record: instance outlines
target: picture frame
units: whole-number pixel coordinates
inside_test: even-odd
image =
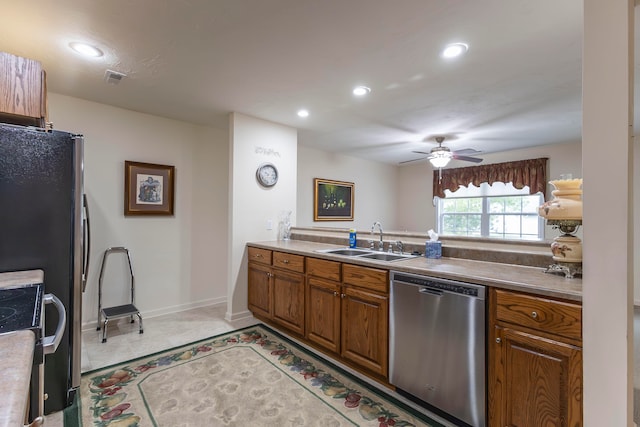
[[[124,216],[142,215],[169,216],[174,215],[175,189],[175,166],[129,161],[125,161],[124,180]]]
[[[314,178],[314,221],[353,221],[354,215],[354,192],[355,188],[354,183],[318,178]]]

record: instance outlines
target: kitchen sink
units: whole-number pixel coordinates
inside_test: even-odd
[[[356,256],[368,254],[371,254],[372,252],[367,250],[361,249],[342,248],[340,249],[318,250],[317,252],[348,256]]]
[[[360,258],[372,259],[376,260],[385,261],[396,261],[413,258],[416,256],[410,255],[397,254],[391,253],[387,253],[381,252],[379,253],[372,253],[365,255],[360,256]]]
[[[365,249],[341,248],[334,249],[316,250],[316,252],[337,255],[367,259],[390,262],[414,258],[415,255],[393,253],[373,251]]]

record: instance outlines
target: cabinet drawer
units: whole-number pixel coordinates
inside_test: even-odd
[[[306,257],[306,264],[307,274],[313,276],[327,279],[335,281],[340,281],[340,262],[324,260],[315,258]]]
[[[248,250],[249,261],[263,264],[267,265],[271,265],[272,251],[264,249],[249,247]]]
[[[273,252],[273,266],[292,271],[303,273],[304,271],[304,256],[296,255],[280,252]]]
[[[384,270],[358,266],[349,264],[343,264],[342,268],[343,278],[343,283],[352,285],[384,293],[388,293],[388,272]]]
[[[582,321],[580,305],[505,291],[495,290],[496,296],[496,318],[500,321],[508,322],[557,335],[579,340],[583,339],[581,329]]]

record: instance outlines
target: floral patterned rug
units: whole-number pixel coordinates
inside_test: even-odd
[[[192,426],[373,426],[377,427],[400,426],[443,426],[415,411],[311,353],[266,327],[254,326],[218,336],[189,345],[83,375],[80,394],[81,419],[83,427]]]

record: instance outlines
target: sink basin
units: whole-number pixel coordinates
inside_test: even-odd
[[[356,256],[368,254],[371,254],[372,252],[367,250],[359,249],[343,248],[339,248],[341,249],[318,250],[317,252],[348,256]]]
[[[360,256],[360,258],[372,259],[376,260],[385,261],[398,261],[416,257],[412,255],[405,255],[389,253],[371,253],[369,254]]]
[[[414,255],[409,255],[375,251],[364,249],[342,248],[319,250],[315,252],[352,257],[357,257],[359,258],[390,262],[414,258]]]

